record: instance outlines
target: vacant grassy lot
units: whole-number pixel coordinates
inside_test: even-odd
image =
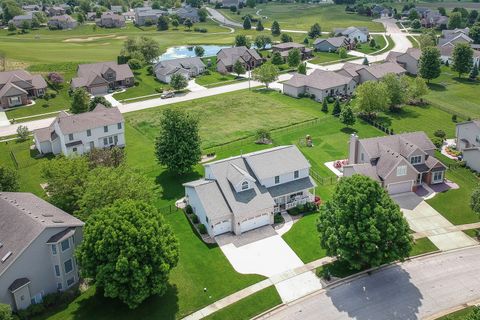
[[[341,5],[295,4],[282,4],[273,2],[265,4],[257,4],[255,8],[243,8],[240,15],[233,13],[228,9],[223,9],[220,11],[232,20],[242,23],[242,17],[246,14],[250,14],[257,17],[255,13],[260,10],[260,16],[268,18],[262,20],[264,27],[270,27],[272,22],[275,20],[279,22],[281,29],[304,30],[309,30],[314,23],[319,23],[323,31],[329,32],[336,28],[352,26],[358,26],[367,27],[372,31],[384,31],[383,25],[379,23],[373,22],[371,18],[354,14],[349,14],[345,12],[345,6]]]
[[[480,109],[478,105],[478,93],[480,89],[480,81],[473,81],[463,78],[458,78],[458,74],[453,71],[448,67],[442,66],[442,73],[440,77],[431,81],[430,87],[430,91],[425,98],[431,102],[435,106],[439,106],[449,111],[465,118],[469,117],[476,118],[480,117]]]

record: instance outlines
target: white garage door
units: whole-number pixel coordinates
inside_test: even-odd
[[[410,192],[412,191],[412,181],[408,181],[406,182],[397,183],[389,184],[387,187],[388,193],[391,194],[397,194],[401,193]]]
[[[103,86],[101,87],[92,87],[91,89],[91,93],[94,95],[106,94],[108,90],[108,88],[107,86]]]
[[[231,220],[225,220],[213,225],[213,230],[214,236],[222,234],[231,231]]]
[[[242,233],[250,230],[264,226],[270,224],[270,214],[268,213],[264,213],[264,214],[256,216],[246,220],[242,221],[240,226],[240,230]]]

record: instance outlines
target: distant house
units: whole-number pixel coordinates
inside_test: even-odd
[[[344,47],[348,49],[353,49],[350,41],[347,37],[343,36],[337,36],[339,37],[334,37],[323,39],[325,38],[318,38],[314,41],[313,45],[316,51],[323,52],[336,52],[340,47]]]
[[[12,23],[18,28],[22,28],[24,23],[26,22],[30,25],[31,25],[33,17],[33,16],[32,12],[28,12],[28,14],[15,16],[9,21],[9,24]]]
[[[82,234],[83,222],[50,204],[44,200],[30,193],[10,192],[0,192],[0,256],[2,260],[0,264],[0,302],[10,305],[16,311],[23,310],[31,304],[40,303],[45,295],[68,289],[79,282],[79,272],[74,253],[76,248],[82,242]]]
[[[159,17],[165,15],[167,15],[167,12],[163,10],[153,9],[150,7],[139,7],[134,9],[135,15],[135,24],[141,26],[148,24],[156,25]]]
[[[421,55],[421,50],[417,48],[408,48],[407,52],[403,53],[392,51],[389,53],[386,59],[388,61],[392,61],[397,63],[405,69],[406,69],[409,74],[416,75],[418,74],[419,62]]]
[[[440,28],[444,29],[447,27],[448,21],[448,17],[444,16],[441,15],[438,10],[433,10],[426,12],[420,21],[422,26],[422,27],[429,28]]]
[[[239,61],[243,64],[246,69],[252,69],[262,64],[263,60],[261,56],[253,49],[249,49],[243,45],[239,47],[225,48],[220,50],[217,54],[217,71],[223,73],[228,73],[233,71],[233,67],[236,62]]]
[[[274,213],[285,211],[314,200],[314,189],[316,185],[309,174],[311,165],[295,145],[287,145],[242,155],[204,164],[205,174],[204,178],[184,184],[187,204],[191,206],[193,211],[207,230],[208,234],[212,237],[229,232],[239,235],[253,229],[272,224],[274,223]]]
[[[467,166],[476,171],[480,173],[480,120],[474,120],[456,124],[456,142],[457,150],[461,151],[463,159],[466,163]]]
[[[349,27],[347,28],[338,28],[334,30],[335,37],[336,36],[344,36],[351,40],[352,41],[356,40],[361,43],[367,42],[369,38],[369,33],[368,28],[364,27]]]
[[[112,5],[110,9],[112,12],[118,14],[122,14],[123,12],[123,7],[118,5]]]
[[[77,77],[73,78],[71,82],[72,89],[80,88],[84,88],[93,95],[100,95],[108,93],[109,90],[125,87],[130,87],[134,85],[134,76],[128,64],[118,64],[113,61],[108,62],[104,62],[89,64],[80,64],[77,68]]]
[[[281,43],[272,45],[272,52],[279,52],[285,60],[288,56],[289,52],[294,49],[300,50],[301,58],[303,60],[311,58],[313,54],[313,50],[309,48],[305,48],[307,47],[305,45],[292,42],[287,42],[285,43]]]
[[[34,4],[32,5],[23,5],[22,8],[24,11],[31,12],[37,12],[42,10],[42,6],[40,5]]]
[[[66,10],[64,7],[58,6],[52,6],[48,8],[46,10],[49,17],[60,16],[64,15],[66,14]]]
[[[60,16],[54,16],[50,18],[47,24],[50,29],[57,29],[62,30],[69,29],[73,29],[77,27],[77,21],[70,16],[68,15],[62,15]]]
[[[116,13],[110,12],[106,12],[101,15],[101,17],[95,20],[97,25],[101,27],[110,28],[118,28],[125,27],[125,20],[124,16],[115,14]]]
[[[352,95],[357,84],[352,77],[347,76],[331,71],[327,71],[316,69],[310,75],[296,74],[290,79],[283,83],[283,92],[289,96],[300,97],[306,93],[313,94],[316,101],[321,101],[329,96]]]
[[[371,9],[373,14],[382,17],[388,17],[392,15],[392,9],[381,6],[382,5],[375,4]]]
[[[229,8],[233,6],[239,8],[240,4],[245,4],[245,0],[222,0],[221,3],[223,8]]]
[[[0,72],[0,107],[6,108],[29,104],[29,99],[33,98],[42,97],[45,93],[48,85],[41,75],[33,75],[22,69],[12,71]]]
[[[121,14],[124,16],[125,20],[130,21],[134,21],[135,19],[135,13],[132,11],[128,11]]]
[[[454,46],[443,46],[439,47],[442,62],[445,63],[448,61],[448,63],[452,63],[453,62],[452,57]],[[477,65],[480,61],[480,51],[478,50],[473,50],[473,62]]]
[[[429,185],[443,183],[446,169],[447,167],[434,157],[436,148],[424,132],[416,132],[364,139],[358,139],[357,134],[352,134],[349,143],[349,152],[348,165],[343,167],[343,175],[347,177],[356,174],[366,175],[377,181],[387,190],[389,194],[395,194],[415,191],[417,187],[425,183]]]
[[[480,45],[474,43],[473,39],[469,37],[469,28],[461,29],[457,29],[451,30],[442,30],[442,34],[439,40],[438,45],[441,55],[441,59],[444,63],[448,61],[450,64],[452,61],[452,53],[456,43],[465,43],[469,44],[472,49],[474,49],[474,63],[478,63],[480,60]]]
[[[88,12],[86,16],[87,16],[87,20],[90,21],[95,21],[96,19],[96,12]]]
[[[175,74],[181,74],[188,79],[198,76],[206,70],[206,67],[202,60],[198,57],[190,57],[188,58],[183,58],[175,59],[171,60],[161,61],[155,64],[153,68],[157,79],[165,83],[170,83],[171,77]]]
[[[193,22],[196,23],[200,21],[200,18],[198,12],[199,8],[194,8],[190,6],[185,6],[180,8],[173,11],[173,13],[177,15],[180,19],[182,21],[188,19]]]
[[[55,155],[62,154],[66,156],[75,155],[80,155],[89,152],[94,149],[109,148],[113,146],[117,146],[121,147],[125,146],[125,126],[123,117],[117,107],[107,108],[99,103],[93,111],[77,114],[69,114],[64,111],[60,112],[50,126],[45,128],[34,130],[34,135],[35,145],[38,151],[42,154],[54,153]]]
[[[378,64],[373,64],[357,70],[359,77],[359,82],[362,83],[368,81],[372,81],[370,80],[377,81],[382,79],[388,74],[394,74],[398,76],[404,75],[406,72],[406,70],[396,63],[392,62],[385,62]]]

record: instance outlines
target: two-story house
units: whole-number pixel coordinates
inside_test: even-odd
[[[0,192],[0,302],[11,305],[14,310],[26,309],[31,303],[40,303],[46,294],[69,289],[79,281],[79,274],[74,252],[75,248],[81,243],[83,222],[30,193]]]
[[[6,108],[28,104],[30,99],[33,98],[42,97],[45,93],[48,85],[41,75],[33,75],[22,69],[0,72],[0,107]]]
[[[244,46],[239,46],[241,47],[224,48],[219,51],[216,56],[217,58],[217,71],[221,73],[228,73],[233,71],[234,64],[238,61],[243,65],[246,70],[251,70],[256,67],[262,64],[263,60],[262,58],[255,49],[250,49]]]
[[[334,29],[333,33],[334,33],[335,36],[344,36],[351,40],[352,41],[356,41],[360,43],[363,43],[368,41],[370,36],[368,28],[364,27],[358,27],[350,26],[352,27],[344,28],[340,28]]]
[[[45,128],[34,130],[34,135],[35,145],[38,151],[42,154],[46,154],[50,153],[68,156],[74,154],[82,154],[90,151],[95,148],[108,148],[114,146],[125,147],[124,121],[123,117],[118,108],[107,108],[99,103],[93,111],[71,115],[63,111],[57,116],[50,126]]]
[[[456,124],[456,145],[458,150],[462,152],[462,156],[468,167],[480,173],[480,120],[469,121]]]
[[[128,64],[119,64],[114,61],[107,61],[109,62],[104,62],[88,64],[80,64],[77,69],[77,77],[72,79],[71,84],[72,89],[85,88],[91,95],[103,95],[108,93],[108,91],[120,88],[130,87],[134,85],[134,76]]]
[[[120,28],[125,27],[125,18],[123,15],[112,13],[114,12],[105,12],[97,19],[95,19],[96,25],[107,28]]]
[[[425,183],[429,185],[443,183],[446,166],[433,156],[436,149],[434,145],[424,132],[420,131],[418,132],[404,133],[396,135],[363,139],[358,139],[358,135],[352,134],[349,143],[349,152],[348,165],[343,167],[343,175],[348,177],[354,174],[360,174],[368,176],[377,181],[391,194],[395,194],[415,191],[417,187]]]
[[[232,232],[238,235],[256,228],[273,224],[275,213],[290,209],[302,204],[314,201],[314,189],[316,185],[309,175],[310,164],[296,146],[288,145],[246,154],[205,164],[205,174],[204,178],[184,184],[187,204],[191,206],[201,223],[205,225],[209,235],[213,237],[226,232]]]
[[[68,15],[57,15],[50,18],[47,24],[50,30],[62,30],[73,29],[77,27],[77,21],[70,16]]]
[[[168,14],[167,11],[157,9],[153,9],[150,7],[138,7],[134,9],[135,17],[135,24],[141,26],[143,26],[147,24],[156,25],[158,21],[159,17],[163,16]]]

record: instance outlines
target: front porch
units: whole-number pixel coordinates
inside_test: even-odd
[[[305,205],[306,203],[315,202],[315,197],[314,192],[312,193],[308,190],[304,190],[302,191],[281,196],[274,199],[276,205],[274,207],[274,213],[278,213],[283,211],[292,209],[300,205]]]

